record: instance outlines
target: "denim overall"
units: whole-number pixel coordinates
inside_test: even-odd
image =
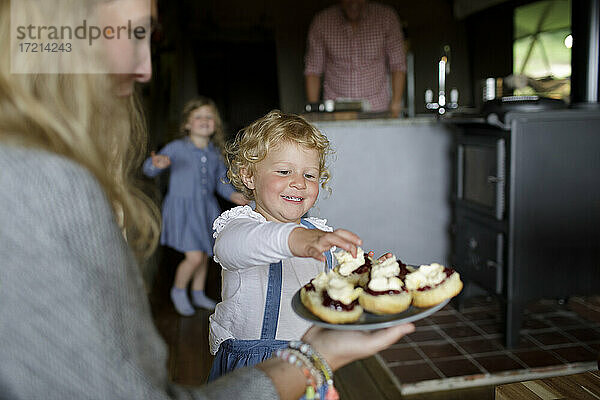
[[[275,339],[277,329],[282,287],[282,266],[281,262],[270,264],[264,315],[260,340],[246,340],[228,339],[221,344],[213,362],[208,379],[209,382],[235,369],[247,366],[253,366],[269,358],[278,349],[287,347],[288,341]],[[325,252],[328,270],[332,268],[332,256],[331,251]],[[310,229],[315,229],[314,225],[302,218],[301,224]],[[326,384],[318,390],[324,400]]]

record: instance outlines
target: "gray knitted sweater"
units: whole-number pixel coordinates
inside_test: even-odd
[[[276,399],[277,395],[272,383],[264,373],[253,368],[239,370],[214,383],[195,390],[168,384],[166,370],[166,347],[153,324],[140,273],[131,252],[122,237],[107,199],[98,183],[88,171],[70,160],[45,152],[0,144],[0,399],[164,399],[168,398],[205,399]]]

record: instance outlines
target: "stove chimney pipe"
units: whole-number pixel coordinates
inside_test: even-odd
[[[599,69],[600,59],[600,0],[572,0],[572,29],[573,41],[571,61],[571,105],[575,107],[597,106],[599,101],[600,79],[600,73]]]

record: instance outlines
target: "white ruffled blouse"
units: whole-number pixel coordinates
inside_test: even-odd
[[[299,339],[311,324],[298,317],[291,308],[291,299],[297,291],[319,273],[326,269],[325,263],[309,258],[293,257],[288,245],[288,238],[292,230],[303,225],[291,223],[281,223],[268,221],[261,215],[248,206],[238,206],[221,214],[213,223],[215,241],[214,258],[222,267],[222,301],[217,305],[214,313],[210,317],[210,325],[209,340],[211,353],[216,354],[221,343],[230,338],[249,340],[259,339],[261,333],[270,264],[282,261],[282,290],[276,339],[285,340]],[[317,228],[326,231],[334,231],[327,224],[325,219],[310,217],[306,219]]]

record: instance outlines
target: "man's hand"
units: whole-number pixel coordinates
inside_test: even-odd
[[[389,108],[390,113],[393,118],[397,118],[400,114],[402,110],[402,106],[401,102],[392,102],[390,105],[390,110]]]
[[[392,72],[392,97],[390,105],[389,110],[393,118],[397,118],[402,110],[402,100],[405,87],[406,79],[406,75],[404,71],[397,70]]]

